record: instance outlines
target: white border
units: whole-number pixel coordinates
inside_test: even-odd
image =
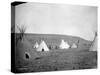
[[[10,72],[10,67],[11,63],[10,65],[11,61],[10,63],[11,59],[11,42],[10,42],[11,40],[10,37],[11,39],[10,34],[11,22],[11,18],[9,17],[11,17],[10,13],[11,15],[10,8],[10,3],[14,1],[15,0],[10,1],[12,0],[1,0],[0,3],[0,75],[12,75],[14,74]],[[57,3],[68,4],[81,5],[96,6],[98,7],[98,30],[100,34],[99,28],[100,20],[99,22],[100,18],[100,13],[99,15],[100,11],[100,1],[98,0],[16,0],[19,1],[23,1],[34,2],[49,3]],[[80,75],[95,75],[93,74],[98,75],[100,73],[100,69],[98,66],[98,69],[94,69],[82,70],[76,70],[62,71],[48,72],[32,73],[24,73],[21,75],[34,75],[32,74],[37,75],[53,75],[51,74],[58,75],[67,75],[65,74],[70,75],[77,75],[75,74]],[[99,56],[97,57],[100,57],[100,54],[98,53]],[[98,47],[98,51],[100,48],[100,47]],[[99,61],[100,61],[99,59],[98,61]],[[100,62],[99,62],[97,63],[100,63]]]

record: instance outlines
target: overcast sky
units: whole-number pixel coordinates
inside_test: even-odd
[[[25,25],[27,28],[26,33],[31,33],[48,34],[60,34],[69,35],[78,36],[83,38],[87,40],[93,40],[94,36],[94,33],[93,33],[97,28],[97,7],[85,6],[72,5],[60,4],[54,4],[38,3],[24,3],[26,4],[22,4],[17,6],[16,5],[15,24],[21,26],[21,25]],[[16,32],[18,32],[17,30],[16,28]]]

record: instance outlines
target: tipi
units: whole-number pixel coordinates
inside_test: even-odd
[[[41,41],[41,42],[38,48],[37,47],[37,51],[49,51],[49,49],[44,41]]]
[[[60,49],[68,49],[70,47],[68,43],[63,40],[61,40]]]
[[[77,48],[77,46],[74,42],[71,47],[72,48]]]
[[[40,45],[36,42],[34,46],[34,48],[38,48],[39,46]]]
[[[96,37],[90,48],[90,51],[97,51],[97,37]]]
[[[97,47],[98,43],[97,40],[98,40],[97,36],[97,32],[95,32],[95,34],[94,39],[90,48],[90,51],[97,51]]]

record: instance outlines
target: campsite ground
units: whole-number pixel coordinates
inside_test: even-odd
[[[16,56],[15,60],[16,58],[15,65],[15,72],[19,73],[26,72],[35,72],[52,71],[66,70],[83,69],[88,69],[97,68],[97,51],[89,51],[89,46],[91,46],[87,44],[90,44],[90,41],[87,41],[79,38],[69,37],[68,36],[66,37],[65,36],[63,37],[62,36],[57,38],[58,37],[52,36],[54,37],[49,36],[45,36],[47,37],[45,38],[42,37],[42,39],[44,39],[47,43],[47,45],[51,44],[51,42],[57,42],[53,44],[56,45],[58,45],[59,41],[58,40],[62,38],[66,38],[68,39],[66,40],[73,40],[70,42],[74,42],[79,39],[80,41],[79,47],[74,49],[68,48],[70,49],[65,50],[57,49],[52,49],[48,52],[37,52],[33,47],[35,41],[39,41],[41,39],[41,37],[36,35],[37,36],[29,35],[25,37],[24,36],[24,40],[20,41],[16,47],[16,51],[15,58]],[[26,59],[25,56],[25,52],[27,52],[31,55],[29,55],[29,59]],[[38,36],[40,39],[37,39]]]
[[[49,53],[49,56],[47,52],[46,54],[48,55],[44,56],[37,57],[29,61],[24,62],[21,64],[20,65],[22,66],[17,66],[16,69],[17,72],[35,72],[50,71],[64,70],[68,70],[81,69],[89,69],[96,68],[97,66],[97,52],[81,51],[82,52],[78,51],[77,52],[71,51],[62,51],[58,52],[59,51],[55,52],[51,52],[52,54],[50,55]]]

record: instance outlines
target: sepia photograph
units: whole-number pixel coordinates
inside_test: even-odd
[[[16,1],[11,3],[11,72],[18,73],[40,72],[57,71],[79,70],[88,69],[97,69],[98,65],[97,64],[98,57],[97,59],[98,49],[97,45],[98,41],[98,34],[97,15],[97,11],[98,7],[94,6],[76,5],[67,4],[53,3],[49,3],[29,2],[18,2]]]

